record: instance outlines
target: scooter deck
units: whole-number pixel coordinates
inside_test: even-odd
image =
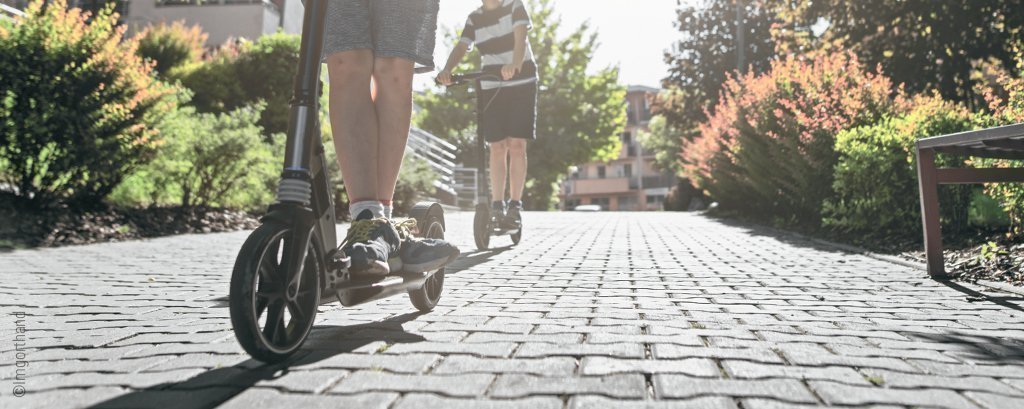
[[[359,279],[340,282],[333,288],[337,295],[340,302],[345,306],[353,306],[377,300],[401,293],[422,288],[428,279],[432,277],[437,271],[421,273],[401,273],[375,279]]]

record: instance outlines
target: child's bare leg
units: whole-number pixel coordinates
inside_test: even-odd
[[[378,157],[379,133],[377,115],[370,93],[374,61],[373,52],[369,50],[353,50],[340,52],[330,55],[327,60],[330,82],[330,115],[338,161],[350,201],[354,203],[361,201],[378,200]]]
[[[390,201],[393,197],[404,155],[411,122],[412,106],[412,90],[414,65],[412,61],[401,58],[376,58],[373,65],[373,74],[376,90],[374,103],[376,107],[379,136],[376,190],[377,194],[376,198],[383,201]]]
[[[490,168],[491,190],[491,196],[493,201],[503,201],[504,199],[506,178],[507,174],[508,144],[508,140],[497,141],[490,143]]]
[[[527,173],[527,140],[519,138],[508,138],[507,140],[510,159],[509,158],[510,195],[512,201],[521,201],[522,199]]]

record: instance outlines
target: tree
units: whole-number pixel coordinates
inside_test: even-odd
[[[26,16],[13,22],[0,20],[0,171],[4,184],[14,188],[15,194],[39,207],[63,201],[81,206],[96,206],[134,169],[151,160],[161,137],[155,127],[164,114],[175,109],[170,88],[154,79],[149,65],[136,55],[137,42],[123,38],[124,27],[116,25],[117,17],[108,7],[93,15],[76,8],[68,9],[65,0],[55,0],[45,7],[42,1],[34,1],[26,11]]]
[[[706,119],[705,112],[717,104],[723,83],[736,71],[762,73],[770,67],[770,63],[775,57],[775,45],[771,37],[771,27],[776,21],[775,13],[764,5],[762,0],[705,0],[698,3],[680,4],[676,25],[682,37],[664,57],[670,66],[669,75],[664,81],[664,85],[669,91],[660,96],[661,115],[667,119],[668,125],[680,129],[691,129]],[[742,30],[738,31],[737,18],[737,7],[742,18]],[[739,60],[741,53],[744,59],[741,65]],[[740,38],[738,32],[742,32],[742,48]]]
[[[618,136],[623,131],[626,120],[625,107],[625,88],[618,83],[618,68],[605,68],[591,74],[587,72],[597,46],[597,34],[586,24],[574,28],[566,35],[560,37],[559,32],[562,23],[550,0],[535,0],[530,2],[534,27],[529,33],[529,40],[533,48],[540,78],[538,99],[537,140],[529,146],[529,167],[525,203],[528,208],[549,210],[554,202],[557,183],[571,165],[597,160],[607,160],[617,156],[622,146]],[[416,121],[422,128],[459,144],[460,150],[467,152],[473,150],[471,133],[474,127],[473,104],[463,90],[448,90],[439,92],[428,92],[415,98],[421,109]],[[480,65],[477,56],[462,68],[474,69]],[[443,106],[452,103],[459,104],[456,108]]]
[[[960,1],[910,0],[765,0],[781,13],[784,22],[781,26],[781,46],[803,52],[817,48],[839,45],[854,51],[866,66],[881,65],[883,71],[897,83],[903,83],[908,91],[915,93],[936,90],[946,99],[965,102],[983,108],[983,101],[974,91],[975,80],[970,77],[977,62],[993,58],[1006,69],[1013,68],[1013,57],[1009,41],[1021,35],[1024,24],[1024,0],[982,0]],[[815,26],[821,33],[815,36]]]
[[[682,166],[678,155],[682,147],[682,139],[692,140],[695,135],[695,130],[683,132],[670,125],[664,116],[658,115],[652,118],[648,126],[649,131],[641,131],[637,139],[646,150],[655,152],[655,165],[659,170],[668,171],[675,175],[682,175]]]
[[[164,23],[148,26],[136,36],[139,43],[138,54],[146,60],[153,61],[157,64],[154,68],[157,73],[164,76],[173,69],[189,63],[198,63],[204,54],[204,45],[208,37],[197,24],[188,28],[183,21],[178,21],[171,24]]]

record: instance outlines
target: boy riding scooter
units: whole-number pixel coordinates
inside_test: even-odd
[[[497,221],[506,225],[519,223],[527,169],[527,141],[535,139],[536,106],[538,77],[532,51],[527,39],[527,32],[531,27],[530,16],[521,0],[482,0],[482,6],[469,15],[459,42],[452,51],[445,67],[437,77],[437,82],[444,85],[452,85],[452,71],[462,60],[470,48],[475,45],[481,54],[483,75],[478,94],[478,131],[490,145],[490,162],[492,213]],[[508,176],[511,200],[506,205],[504,187],[506,182]]]

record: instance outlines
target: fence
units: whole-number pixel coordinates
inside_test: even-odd
[[[408,146],[412,154],[428,163],[438,175],[438,179],[433,183],[439,192],[443,192],[457,198],[454,175],[456,166],[454,162],[457,147],[421,129],[412,128],[409,135]]]

